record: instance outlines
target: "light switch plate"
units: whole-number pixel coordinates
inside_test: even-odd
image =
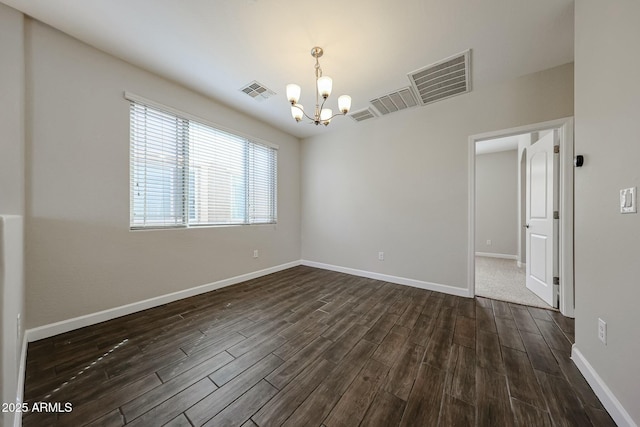
[[[629,188],[620,190],[620,213],[637,213],[637,196],[636,198],[637,190],[636,186]]]

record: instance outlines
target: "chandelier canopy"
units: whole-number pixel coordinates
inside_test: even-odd
[[[320,47],[313,47],[310,54],[315,58],[316,98],[315,110],[313,116],[309,116],[304,110],[304,106],[298,103],[301,92],[300,86],[295,84],[289,84],[285,87],[288,100],[291,104],[291,112],[294,119],[299,123],[304,116],[316,125],[322,124],[327,126],[333,117],[341,114],[346,115],[349,111],[351,107],[351,97],[347,95],[341,95],[338,99],[338,105],[339,113],[333,114],[333,110],[323,107],[332,90],[332,79],[328,76],[323,76],[322,70],[319,63],[319,59],[323,54],[323,49]]]

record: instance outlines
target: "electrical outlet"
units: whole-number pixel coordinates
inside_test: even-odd
[[[379,252],[378,255],[378,260],[380,261],[384,261],[384,252]]]
[[[258,258],[259,256],[259,252],[257,249],[253,251],[253,258]]]
[[[606,322],[600,318],[598,320],[598,336],[599,340],[603,342],[606,346],[607,340],[607,329]]]
[[[490,239],[487,239],[486,241],[486,245],[489,246],[491,246],[492,242]]]

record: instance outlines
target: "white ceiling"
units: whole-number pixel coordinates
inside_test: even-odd
[[[328,128],[294,122],[285,95],[285,84],[294,82],[302,86],[301,102],[310,110],[314,101],[314,60],[309,53],[313,46],[321,46],[326,50],[321,62],[324,73],[334,79],[334,91],[328,102],[337,111],[337,95],[345,93],[353,97],[352,111],[368,107],[369,100],[409,85],[408,73],[470,48],[472,52],[472,89],[567,63],[573,60],[573,0],[326,0],[322,2],[301,0],[0,0],[25,13],[95,47],[213,98],[229,106],[270,123],[288,133],[303,137],[359,124],[348,118],[335,118]],[[255,79],[278,94],[260,103],[238,90]]]

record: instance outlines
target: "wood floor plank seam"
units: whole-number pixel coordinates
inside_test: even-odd
[[[28,413],[23,416],[24,427],[81,425],[94,426],[239,426],[243,427],[290,426],[459,426],[581,425],[585,427],[616,426],[569,356],[575,333],[574,322],[557,312],[484,298],[469,299],[305,266],[300,266],[32,343],[28,345],[25,378],[25,401],[72,402],[74,411],[67,414]],[[100,357],[125,339],[127,344],[105,358]],[[93,367],[78,375],[84,366]]]

